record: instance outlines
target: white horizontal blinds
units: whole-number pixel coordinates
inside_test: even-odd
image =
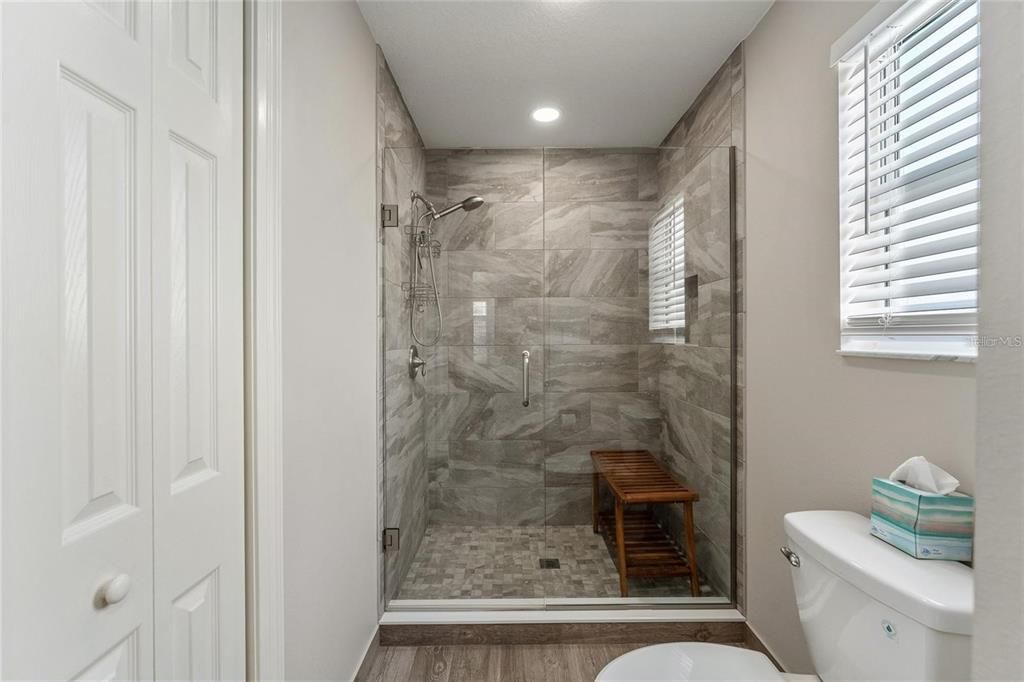
[[[870,35],[861,47],[840,62],[840,186],[843,334],[973,334],[976,323],[977,288],[979,83],[978,6],[976,0],[958,0],[943,5],[914,3],[928,9],[903,25],[894,20]]]
[[[649,326],[651,330],[668,329],[682,329],[685,324],[685,274],[684,207],[682,199],[677,199],[657,214],[651,227],[649,239]]]

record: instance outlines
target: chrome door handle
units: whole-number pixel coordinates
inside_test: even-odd
[[[529,366],[530,352],[524,350],[522,353],[522,374],[523,396],[522,405],[525,407],[529,407],[530,403],[530,387]]]
[[[801,564],[800,558],[794,551],[787,547],[785,546],[780,548],[780,551],[793,567],[799,568]]]

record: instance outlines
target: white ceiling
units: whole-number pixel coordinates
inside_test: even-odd
[[[733,49],[746,37],[771,5],[771,0],[643,0],[608,2],[599,0],[528,2],[488,1],[359,0],[362,13],[383,50],[426,144],[431,147],[596,146],[658,145]],[[541,105],[555,106],[563,111],[559,122],[543,125],[531,121],[530,111]]]

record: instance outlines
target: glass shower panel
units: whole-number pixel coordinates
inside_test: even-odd
[[[546,148],[544,152],[543,180],[544,279],[543,283],[544,381],[536,395],[544,402],[544,506],[546,558],[560,567],[543,572],[548,604],[570,599],[620,598],[611,496],[604,484],[599,505],[607,534],[592,531],[593,472],[591,450],[648,451],[676,480],[700,494],[694,513],[701,596],[731,598],[733,521],[733,201],[729,148],[659,148],[627,149]],[[686,327],[651,331],[649,322],[648,241],[651,226],[666,207],[682,201],[685,224],[676,252],[681,266],[672,271],[686,283]],[[665,567],[663,534],[684,557],[686,545],[681,504],[627,506],[627,526],[636,529],[627,564],[639,573],[656,573]],[[691,599],[691,586],[688,577],[630,577],[627,596],[648,599]]]
[[[389,148],[382,149],[379,165],[382,205],[397,207],[393,226],[380,227],[379,297],[381,308],[378,323],[381,327],[381,352],[382,472],[383,496],[382,527],[398,529],[398,542],[382,554],[382,564],[385,603],[401,596],[402,585],[426,536],[428,519],[428,475],[426,437],[427,382],[418,374],[414,377],[409,374],[409,355],[412,344],[409,317],[412,304],[407,289],[411,274],[411,252],[408,228],[415,220],[409,193],[425,184],[424,150],[420,148]],[[422,353],[425,358],[431,359],[430,353]]]

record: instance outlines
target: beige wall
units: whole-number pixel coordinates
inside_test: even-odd
[[[377,626],[375,401],[376,313],[372,286],[376,280],[375,197],[375,45],[355,3],[287,2],[283,6],[282,219],[284,438],[284,509],[285,671],[288,679],[351,679]]]
[[[975,610],[972,680],[1024,680],[1024,652],[1020,646],[1024,624],[1024,547],[1021,528],[1024,506],[1024,351],[1017,346],[982,347],[978,365],[978,451]],[[1024,335],[1024,277],[1021,266],[1024,244],[1020,221],[1024,205],[1024,127],[1024,85],[1020,79],[1024,53],[1024,5],[1017,2],[984,2],[981,14],[983,86],[982,92],[981,185],[981,334],[992,337]],[[990,83],[998,83],[1000,87],[985,87]]]
[[[974,366],[941,362],[845,358],[837,355],[839,315],[838,272],[836,79],[829,65],[829,46],[870,7],[870,3],[800,2],[777,2],[745,43],[746,76],[747,350],[747,615],[751,625],[789,671],[810,672],[811,664],[799,625],[788,569],[777,548],[783,544],[782,516],[789,511],[822,508],[869,511],[871,476],[885,474],[910,455],[924,455],[958,475],[967,490],[974,490]]]

